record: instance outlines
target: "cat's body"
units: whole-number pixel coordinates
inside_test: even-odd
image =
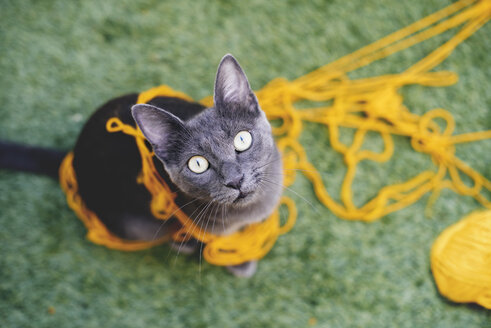
[[[154,219],[150,212],[149,205],[151,196],[143,184],[137,182],[137,177],[141,171],[141,157],[133,137],[122,133],[109,133],[106,129],[106,122],[112,117],[118,117],[123,123],[135,126],[135,122],[131,114],[131,108],[136,102],[138,94],[130,94],[112,100],[99,108],[86,123],[75,146],[73,164],[79,186],[79,192],[88,207],[96,213],[104,224],[114,233],[120,237],[131,240],[151,240],[166,232],[161,220]],[[274,208],[270,205],[278,203],[278,193],[269,192],[248,207],[222,206],[212,203],[205,210],[204,206],[210,201],[204,200],[197,200],[181,191],[170,179],[161,162],[155,159],[155,166],[173,192],[177,192],[176,204],[190,217],[195,218],[200,214],[201,221],[195,220],[202,228],[217,234],[228,234],[237,230],[243,226],[266,218]],[[148,103],[165,110],[186,121],[207,109],[204,106],[177,98],[158,97]],[[278,152],[273,152],[264,164],[271,162],[272,174],[281,174],[281,164]],[[280,189],[271,185],[269,190]],[[141,230],[137,227],[140,222]]]
[[[227,235],[249,224],[260,221],[269,216],[278,204],[282,188],[282,169],[280,156],[272,138],[270,126],[255,97],[241,68],[231,55],[224,57],[219,67],[215,87],[215,105],[211,108],[177,98],[156,97],[147,104],[136,105],[138,94],[132,94],[113,99],[98,109],[86,123],[75,145],[73,165],[78,182],[80,195],[89,209],[95,212],[109,230],[120,237],[131,240],[152,240],[168,233],[168,227],[175,223],[172,219],[165,222],[153,217],[150,211],[151,196],[143,184],[136,182],[141,170],[141,157],[133,137],[122,133],[109,133],[106,129],[106,121],[112,117],[118,117],[124,124],[138,125],[156,153],[155,165],[161,175],[173,191],[177,193],[176,204],[203,229],[218,234]],[[229,268],[238,276],[249,276],[255,272],[255,265],[244,265]]]
[[[143,184],[137,182],[137,178],[141,171],[141,157],[136,145],[134,137],[121,133],[109,133],[106,129],[106,122],[113,117],[119,118],[123,123],[135,126],[135,122],[131,114],[131,107],[137,102],[138,94],[129,94],[109,101],[98,109],[85,124],[73,150],[74,154],[73,165],[79,185],[79,193],[89,209],[95,212],[108,229],[119,237],[130,240],[150,240],[166,233],[165,225],[159,229],[163,222],[154,218],[151,214],[149,204],[152,197]],[[184,119],[192,117],[203,110],[203,106],[175,98],[157,97],[148,103],[177,114]],[[163,178],[173,191],[179,190],[170,180],[160,161],[155,160],[155,166]]]

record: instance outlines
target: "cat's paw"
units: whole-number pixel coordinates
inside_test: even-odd
[[[183,242],[176,242],[172,241],[169,243],[171,248],[177,252],[179,254],[183,254],[188,255],[193,253],[197,250],[198,246],[198,241],[194,239],[190,239],[189,241]]]
[[[226,269],[230,272],[237,277],[244,278],[249,278],[253,276],[257,270],[257,261],[248,261],[250,262],[245,262],[241,264],[237,265],[230,266],[226,266]]]

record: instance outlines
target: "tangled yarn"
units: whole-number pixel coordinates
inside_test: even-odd
[[[457,74],[445,71],[433,72],[434,68],[452,53],[453,49],[488,21],[491,16],[491,0],[460,0],[445,8],[375,42],[293,81],[278,78],[272,81],[256,93],[260,104],[270,120],[282,122],[272,129],[282,154],[285,169],[292,173],[286,175],[284,183],[287,187],[294,182],[297,171],[302,173],[312,182],[316,197],[338,217],[351,220],[373,221],[415,202],[428,192],[433,192],[429,202],[436,200],[441,189],[449,188],[460,194],[473,197],[484,206],[491,209],[491,201],[483,195],[484,189],[491,190],[491,182],[458,158],[455,153],[456,144],[491,138],[491,131],[475,132],[453,135],[455,123],[452,115],[446,110],[437,108],[420,115],[413,114],[404,104],[398,90],[405,85],[446,86],[457,82]],[[172,193],[155,173],[151,153],[144,145],[143,135],[138,130],[112,118],[107,125],[108,132],[121,132],[134,136],[142,156],[143,170],[141,177],[146,187],[153,196],[152,211],[157,218],[166,219],[172,212],[183,225],[171,237],[178,241],[193,237],[206,243],[203,255],[208,262],[218,265],[230,265],[261,258],[271,249],[278,236],[292,227],[296,217],[294,203],[286,197],[281,200],[289,208],[289,216],[284,226],[280,226],[278,211],[266,220],[230,236],[214,236],[199,229],[175,207]],[[426,170],[403,183],[388,185],[380,189],[376,196],[361,206],[354,205],[352,187],[358,163],[368,160],[381,163],[390,160],[394,151],[393,134],[410,138],[413,149],[429,155],[436,166],[436,170]],[[347,170],[341,187],[340,202],[336,201],[327,191],[318,171],[309,161],[299,139],[304,121],[325,125],[332,148],[343,155]],[[350,79],[348,73],[459,26],[460,30],[449,40],[403,72],[361,79]],[[165,241],[157,241],[146,245],[138,242],[131,244],[112,235],[97,221],[97,217],[85,207],[76,190],[76,181],[69,154],[60,169],[60,179],[70,205],[82,219],[89,230],[88,237],[94,242],[118,249],[133,250],[145,248]],[[140,94],[138,102],[145,102],[159,95],[170,95],[190,100],[189,96],[173,90],[165,85]],[[384,150],[380,152],[361,149],[368,132],[379,133],[384,143]],[[356,129],[352,143],[348,145],[340,141],[339,134],[340,128]],[[302,101],[319,104],[310,108],[300,109],[297,104]],[[210,107],[214,99],[207,97],[200,102]],[[473,181],[470,187],[462,181],[461,174]],[[443,130],[436,122],[438,118],[447,124]]]
[[[280,120],[282,124],[273,131],[277,137],[278,145],[284,155],[284,163],[290,175],[286,180],[287,185],[293,182],[295,171],[301,172],[312,182],[317,198],[337,216],[349,220],[373,221],[413,203],[429,192],[433,193],[429,203],[435,200],[442,188],[449,188],[460,194],[473,197],[484,206],[491,209],[491,202],[483,196],[483,189],[491,190],[491,182],[459,159],[455,153],[455,144],[491,138],[491,131],[473,132],[453,136],[455,124],[454,118],[447,110],[436,108],[420,116],[413,113],[403,104],[403,97],[397,92],[401,87],[412,84],[431,86],[447,86],[455,83],[458,78],[455,73],[446,71],[436,72],[430,71],[449,56],[453,49],[488,21],[491,16],[491,1],[467,1],[461,0],[371,44],[295,80],[275,79],[257,92],[258,101],[270,120]],[[367,160],[383,163],[393,156],[394,146],[392,134],[408,137],[414,150],[430,155],[437,169],[424,171],[405,182],[386,186],[380,189],[375,197],[359,207],[354,204],[352,188],[358,163]],[[330,146],[343,156],[347,169],[341,188],[340,196],[341,202],[337,202],[327,191],[318,171],[308,160],[304,149],[299,141],[303,122],[311,122],[324,125],[329,136]],[[460,25],[464,25],[452,38],[425,57],[401,73],[353,80],[348,77],[349,72],[435,36]],[[362,149],[364,139],[368,132],[379,134],[384,142],[384,150],[379,153]],[[338,137],[340,127],[356,129],[351,145],[343,144]],[[303,110],[294,106],[301,101],[320,104]],[[472,186],[468,186],[461,180],[461,175],[466,175],[472,182]],[[442,131],[436,122],[437,118],[443,120],[447,127]],[[210,96],[202,101],[208,105],[212,105]],[[324,105],[331,101],[332,105]]]

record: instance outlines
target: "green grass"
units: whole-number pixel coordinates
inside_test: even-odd
[[[68,208],[58,184],[47,178],[1,171],[0,182],[0,327],[309,327],[308,320],[315,317],[316,327],[483,327],[491,323],[491,313],[478,306],[453,304],[438,295],[428,263],[431,245],[441,231],[481,205],[472,199],[445,190],[434,206],[431,217],[423,216],[428,196],[413,205],[370,224],[340,220],[317,201],[307,180],[299,177],[292,188],[315,204],[320,216],[298,197],[299,219],[291,233],[281,237],[272,251],[261,261],[256,277],[249,280],[236,279],[219,267],[199,262],[198,257],[175,256],[167,246],[131,253],[113,251],[87,242],[83,225]],[[268,1],[162,1],[146,0],[72,1],[54,0],[40,1],[0,1],[0,138],[33,144],[71,149],[83,124],[96,107],[112,97],[165,83],[198,99],[211,93],[217,61],[228,51],[238,57],[255,90],[279,75],[291,80],[448,5],[452,1],[440,0],[398,1],[394,0]],[[491,25],[486,25],[458,48],[439,68],[459,73],[460,83],[446,88],[409,87],[402,89],[406,106],[420,114],[438,106],[452,111],[457,121],[457,133],[491,129],[491,41]],[[354,191],[358,203],[371,196],[380,185],[395,182],[433,166],[426,156],[414,153],[405,138],[396,138],[397,156],[382,167],[367,164],[360,167]],[[308,124],[302,138],[311,160],[319,167],[331,193],[337,193],[345,169],[340,157],[327,148],[323,130]],[[400,71],[443,42],[449,33],[360,71],[360,76]],[[457,155],[486,176],[491,177],[491,151],[489,141],[458,146]]]

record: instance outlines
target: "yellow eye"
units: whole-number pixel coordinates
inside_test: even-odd
[[[190,158],[188,162],[188,166],[191,171],[195,173],[201,173],[205,172],[208,168],[209,167],[209,163],[205,157],[201,156],[194,156]]]
[[[241,152],[246,150],[251,146],[252,142],[252,135],[247,131],[241,131],[235,136],[234,141],[234,146],[237,151]]]

